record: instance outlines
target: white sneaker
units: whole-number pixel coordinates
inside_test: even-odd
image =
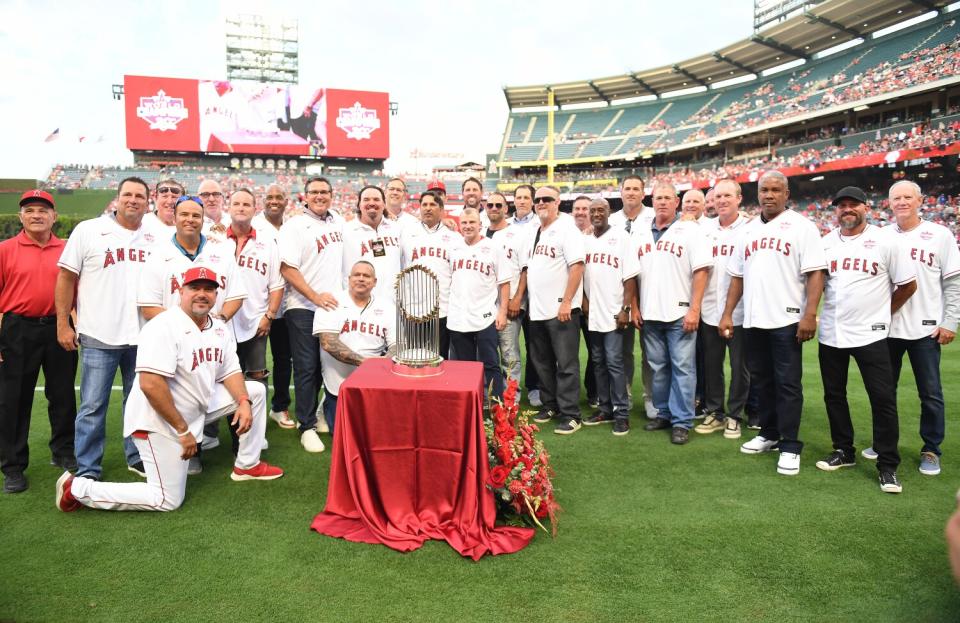
[[[541,407],[543,404],[540,397],[540,390],[536,389],[532,390],[528,393],[528,401],[531,407]]]
[[[656,419],[660,415],[657,409],[654,405],[651,398],[644,398],[644,406],[646,414],[647,419],[652,420]]]
[[[861,452],[862,457],[869,460],[877,460],[879,454],[871,447],[864,448]]]
[[[330,432],[329,427],[325,420],[325,418],[321,412],[317,417],[316,432],[325,434]]]
[[[276,422],[280,428],[287,429],[291,429],[296,428],[296,422],[290,419],[288,411],[276,411],[270,410],[269,415],[270,419]]]
[[[314,453],[320,453],[324,451],[325,447],[322,441],[315,430],[311,429],[301,433],[301,444],[307,452]]]
[[[201,446],[202,450],[210,450],[216,448],[220,445],[219,437],[211,437],[204,435],[202,441]]]
[[[742,453],[749,454],[756,454],[770,452],[778,442],[777,440],[770,440],[758,435],[756,437],[741,445],[740,450]]]
[[[781,452],[780,455],[777,466],[777,473],[784,475],[796,475],[799,473],[800,465],[800,455],[795,453],[785,452]]]

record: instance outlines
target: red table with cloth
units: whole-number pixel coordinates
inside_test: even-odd
[[[415,379],[392,374],[389,359],[369,359],[346,379],[339,391],[330,475],[325,510],[315,517],[310,527],[319,533],[356,542],[381,543],[400,551],[416,550],[428,539],[445,540],[462,555],[477,560],[485,554],[512,553],[524,548],[533,536],[532,528],[495,526],[496,509],[493,494],[484,486],[488,476],[488,456],[482,416],[483,374],[482,363],[444,361],[442,375]]]

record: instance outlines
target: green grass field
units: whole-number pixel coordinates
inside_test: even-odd
[[[58,207],[59,214],[79,217],[90,218],[100,215],[105,207],[115,196],[117,192],[110,190],[101,190],[81,189],[65,193],[53,192],[54,200]],[[16,214],[19,210],[20,192],[0,192],[0,214]]]
[[[190,479],[184,507],[171,514],[97,512],[86,509],[67,515],[54,509],[54,483],[60,472],[49,464],[44,399],[37,394],[31,442],[30,490],[0,497],[0,621],[614,621],[957,621],[960,617],[960,594],[949,573],[942,530],[960,483],[960,444],[954,416],[960,395],[955,381],[960,365],[958,346],[948,348],[942,365],[949,419],[943,474],[933,478],[918,474],[918,405],[911,375],[906,369],[900,391],[903,495],[881,494],[871,461],[838,473],[819,472],[813,463],[831,450],[814,344],[805,345],[805,403],[802,439],[807,443],[799,477],[777,476],[774,455],[749,456],[738,453],[739,442],[694,434],[689,446],[671,446],[665,432],[644,433],[640,416],[627,438],[613,438],[609,426],[584,429],[569,438],[543,433],[555,466],[562,513],[558,538],[539,533],[528,548],[516,554],[469,562],[442,542],[430,542],[418,551],[402,555],[383,546],[352,543],[318,535],[307,528],[324,505],[330,456],[303,453],[295,432],[269,426],[267,459],[286,468],[286,477],[274,482],[231,482],[229,446],[205,453],[205,472]],[[132,481],[120,450],[120,408],[112,405],[104,473],[107,479]],[[869,415],[859,376],[851,371],[850,395],[860,447],[869,443]]]

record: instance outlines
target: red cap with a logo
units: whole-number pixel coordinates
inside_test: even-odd
[[[186,271],[184,275],[183,284],[184,286],[192,283],[204,281],[213,283],[215,286],[219,287],[219,279],[217,275],[213,270],[203,267],[194,267]]]
[[[36,203],[42,203],[47,205],[51,208],[56,209],[52,195],[46,191],[40,190],[32,190],[22,193],[19,204],[20,207]]]
[[[446,194],[446,188],[443,182],[438,179],[434,179],[428,183],[427,188],[428,191],[433,190],[439,190]]]

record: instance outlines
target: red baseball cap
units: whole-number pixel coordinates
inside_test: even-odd
[[[194,282],[205,281],[213,283],[215,286],[219,287],[219,279],[216,273],[210,269],[203,267],[195,267],[188,270],[184,273],[183,285],[185,286]]]
[[[22,193],[19,204],[20,207],[35,203],[43,203],[47,205],[52,209],[56,209],[54,200],[51,194],[42,190],[32,190]]]
[[[443,182],[439,179],[435,179],[430,181],[427,186],[427,191],[434,190],[439,190],[446,194],[446,188]]]

